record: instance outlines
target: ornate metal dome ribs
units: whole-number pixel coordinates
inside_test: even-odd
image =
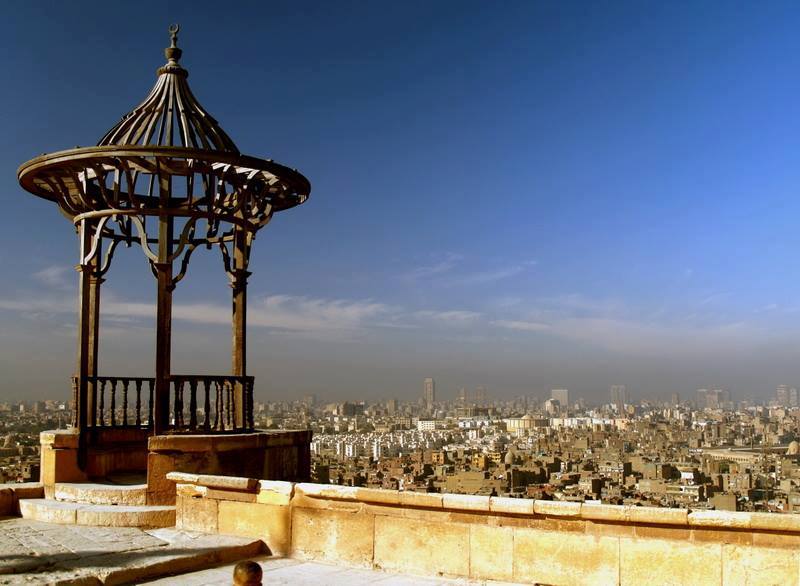
[[[178,63],[182,52],[176,45],[178,29],[172,30],[172,45],[164,51],[169,61],[158,70],[157,82],[146,99],[108,131],[95,147],[79,148],[43,155],[22,165],[18,173],[20,183],[26,190],[57,203],[64,214],[76,223],[85,218],[134,214],[141,216],[166,215],[202,218],[212,225],[221,221],[240,225],[248,231],[256,231],[268,222],[272,214],[304,203],[310,191],[310,184],[300,173],[269,160],[242,155],[231,138],[197,101],[187,82],[188,72]]]

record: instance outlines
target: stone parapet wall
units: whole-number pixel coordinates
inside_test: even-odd
[[[742,513],[620,506],[446,494],[434,494],[174,473],[167,476],[177,484],[177,527],[189,530],[260,537],[274,554],[412,574],[457,576],[475,579],[550,584],[798,584],[800,580],[800,516],[759,513]]]
[[[38,499],[44,497],[44,489],[42,483],[31,482],[26,483],[16,483],[0,484],[0,516],[16,516],[20,515],[20,507],[19,503],[20,499]]]

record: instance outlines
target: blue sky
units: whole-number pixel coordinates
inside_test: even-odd
[[[608,384],[627,383],[634,396],[663,396],[718,384],[740,396],[767,397],[779,383],[800,384],[798,283],[800,150],[797,97],[800,93],[800,7],[795,3],[539,3],[535,2],[267,3],[141,2],[134,11],[107,3],[18,3],[0,24],[4,90],[0,95],[0,164],[5,223],[0,236],[0,397],[66,396],[73,366],[77,239],[53,205],[23,193],[15,181],[16,166],[39,153],[94,143],[151,89],[171,22],[181,23],[180,43],[193,92],[245,152],[300,168],[314,185],[307,204],[279,215],[256,239],[250,290],[250,363],[260,399],[297,397],[309,391],[330,399],[408,398],[421,393],[423,377],[434,376],[445,398],[462,386],[485,385],[494,396],[507,397],[565,387],[590,399],[606,398]],[[154,282],[140,250],[119,253],[104,290],[101,372],[141,376],[152,371]],[[189,275],[176,291],[175,372],[227,372],[229,365],[229,290],[216,252],[194,255]]]

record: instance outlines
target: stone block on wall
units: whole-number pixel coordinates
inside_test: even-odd
[[[625,586],[639,586],[643,584],[657,584],[665,586],[680,586],[688,584],[720,584],[722,579],[722,545],[718,543],[702,543],[657,539],[637,539],[621,538],[619,546],[620,574],[620,585]]]
[[[289,506],[281,506],[231,501],[219,501],[218,522],[219,533],[232,535],[254,537],[263,540],[273,555],[288,555],[291,544],[291,510]]]
[[[617,584],[619,579],[618,548],[618,538],[612,537],[514,527],[513,554],[513,569],[514,581],[526,583],[561,584],[582,585]],[[646,584],[659,584],[658,580]]]
[[[462,523],[432,523],[416,519],[377,515],[375,519],[375,543],[374,562],[377,568],[404,573],[432,575],[470,576],[470,526]]]
[[[336,562],[363,567],[371,567],[373,554],[374,516],[363,512],[328,509],[308,508],[293,506],[291,523],[292,531],[292,555],[300,558]]]

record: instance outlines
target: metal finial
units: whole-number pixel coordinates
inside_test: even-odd
[[[177,37],[181,27],[177,24],[173,24],[169,26],[168,31],[170,34],[171,44],[171,48],[177,48]]]
[[[182,50],[177,47],[177,38],[180,27],[178,24],[173,24],[169,26],[168,31],[170,35],[171,43],[170,47],[165,49],[164,53],[168,61],[166,66],[167,70],[178,70],[183,71],[178,62],[182,54]],[[162,72],[160,68],[159,74]]]

